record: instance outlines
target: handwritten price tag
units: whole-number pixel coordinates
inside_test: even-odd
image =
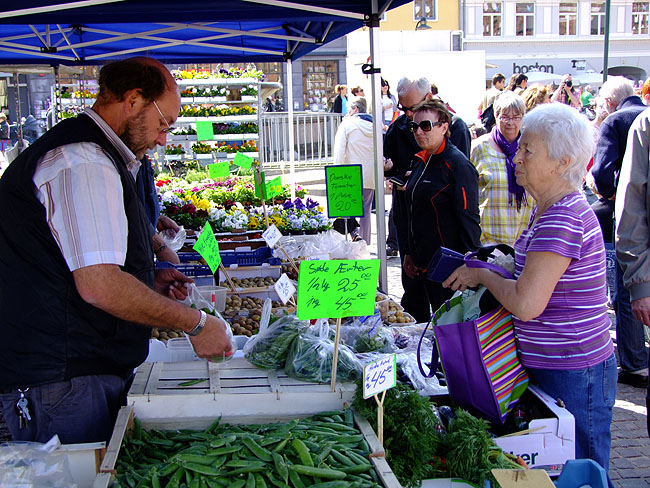
[[[366,399],[383,391],[390,389],[396,385],[396,354],[391,354],[369,363],[364,366],[363,383],[363,397]]]
[[[374,314],[375,300],[380,264],[379,260],[326,260],[324,261],[303,261],[300,268],[297,301],[297,314],[300,320],[307,320],[321,318],[338,318],[354,316],[364,316]]]
[[[363,188],[362,169],[361,165],[335,165],[335,166],[325,166],[326,178],[326,185],[328,209],[328,217],[332,218],[341,217],[363,217],[364,213],[363,204]]]
[[[275,225],[272,225],[261,234],[263,238],[269,247],[273,248],[278,241],[279,241],[282,236],[281,232],[278,229]]]
[[[205,259],[213,273],[215,273],[219,267],[221,260],[218,242],[215,237],[209,222],[206,223],[199,237],[193,247]]]
[[[284,272],[275,284],[274,287],[279,297],[283,304],[286,304],[296,291],[295,287],[287,275]]]

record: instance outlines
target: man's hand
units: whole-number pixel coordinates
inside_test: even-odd
[[[420,270],[415,264],[413,259],[411,255],[405,255],[403,265],[404,270],[408,277],[413,279],[418,277]]]
[[[162,269],[156,270],[155,277],[155,284],[154,289],[161,294],[175,300],[182,300],[186,298],[187,294],[187,289],[186,284],[193,283],[193,280],[174,268],[166,268]]]
[[[157,230],[160,231],[167,229],[170,229],[177,233],[180,229],[180,226],[174,221],[170,218],[164,215],[160,215],[157,222]]]
[[[229,327],[229,325],[216,317],[211,315],[207,315],[206,323],[203,330],[197,336],[189,336],[190,340],[197,355],[202,358],[209,359],[226,357],[232,355],[230,340],[226,332],[225,327]]]
[[[650,327],[650,297],[646,297],[631,301],[632,312],[635,318],[643,323],[645,326]]]

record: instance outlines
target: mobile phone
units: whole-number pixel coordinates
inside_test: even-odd
[[[408,180],[406,176],[394,176],[389,178],[389,181],[394,184],[398,186],[404,186],[406,185]]]

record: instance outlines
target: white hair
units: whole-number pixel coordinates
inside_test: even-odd
[[[522,97],[509,90],[505,90],[498,95],[494,100],[493,105],[494,116],[497,117],[502,113],[511,110],[522,116],[526,113],[526,105]]]
[[[397,85],[397,92],[398,96],[403,96],[412,89],[416,90],[420,95],[424,96],[431,92],[431,86],[428,80],[424,77],[417,79],[411,79],[407,77],[402,77],[399,81]]]
[[[560,175],[575,188],[579,188],[586,173],[586,167],[593,153],[594,145],[592,130],[587,119],[576,110],[564,104],[558,103],[551,103],[537,106],[534,111],[529,112],[523,119],[521,130],[522,135],[528,132],[541,137],[547,149],[549,158],[556,160],[569,158],[569,165],[567,171]]]
[[[634,95],[634,84],[628,79],[621,76],[610,76],[600,89],[599,95],[604,98],[608,98],[613,106],[617,107],[623,99]]]

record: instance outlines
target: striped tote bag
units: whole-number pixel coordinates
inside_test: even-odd
[[[435,313],[432,318],[434,333],[439,355],[451,398],[460,406],[480,414],[494,423],[502,425],[507,414],[514,406],[528,386],[528,376],[517,355],[512,315],[501,306],[473,320],[463,320],[463,296],[459,295],[444,303]],[[485,264],[489,264],[481,261],[472,261]]]

